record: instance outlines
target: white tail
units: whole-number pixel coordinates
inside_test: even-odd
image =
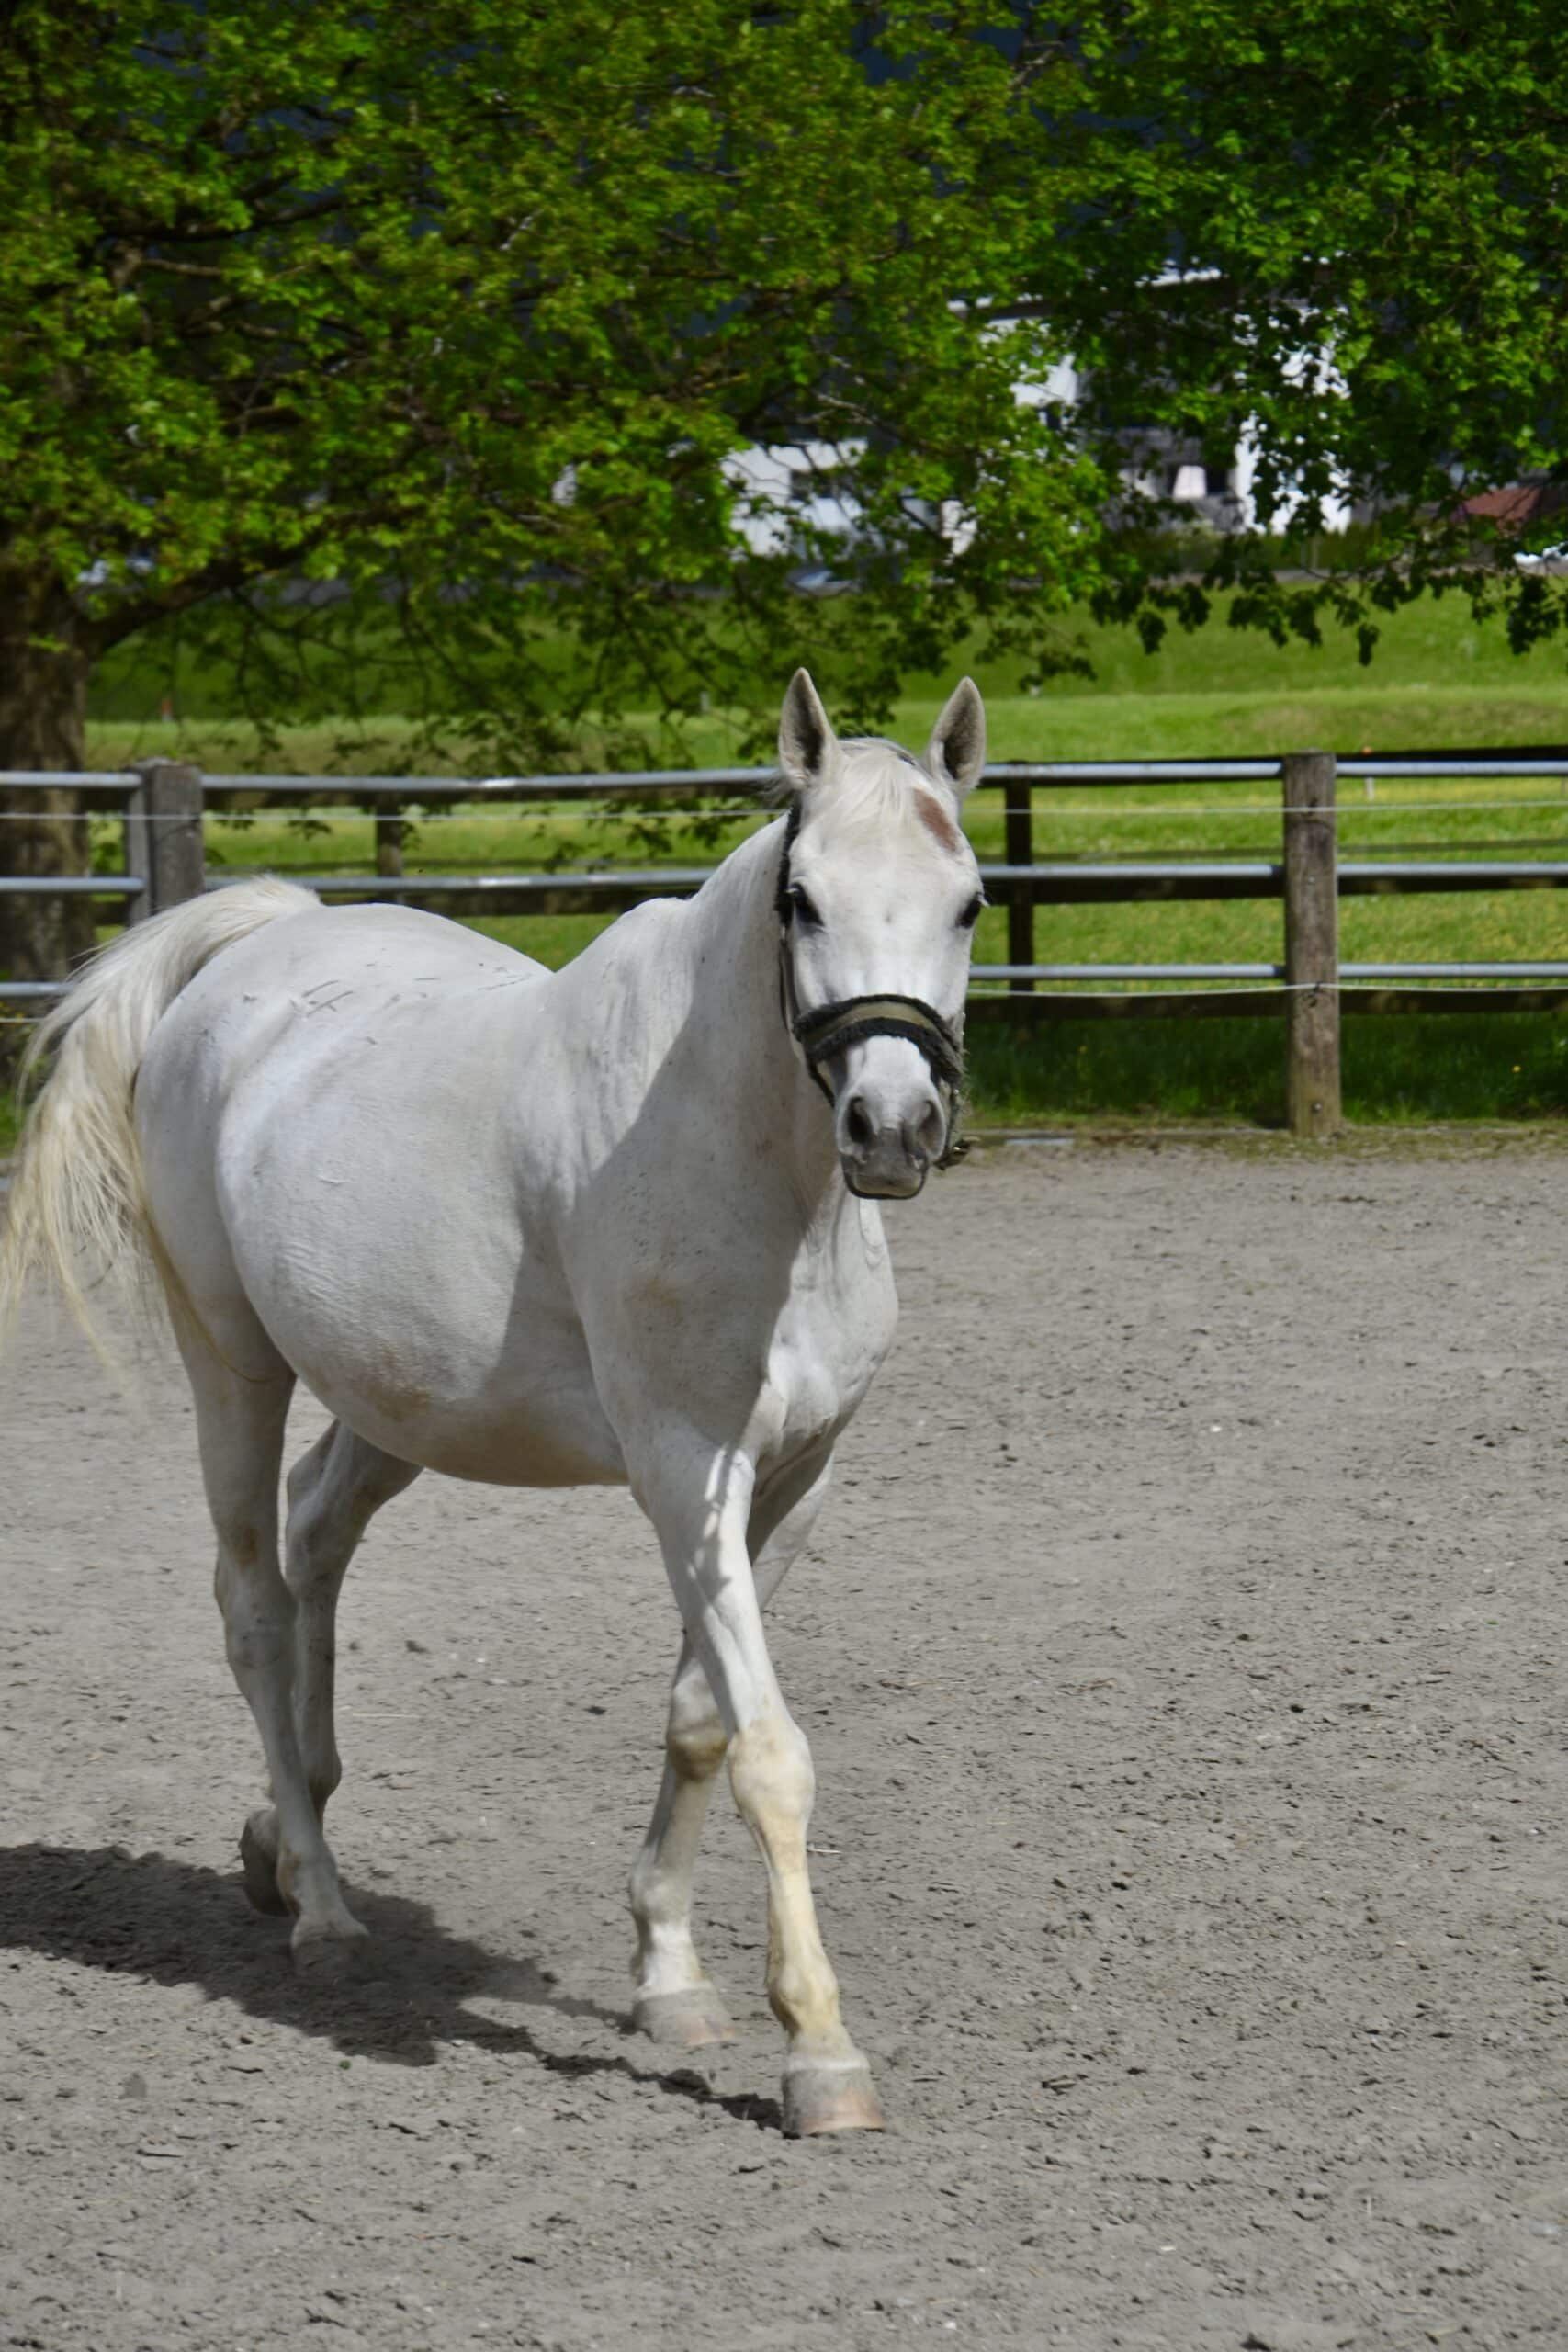
[[[67,995],[39,1025],[23,1060],[23,1083],[42,1056],[58,1046],[57,1057],[28,1122],[0,1247],[0,1338],[9,1324],[28,1275],[36,1272],[56,1278],[73,1314],[103,1354],[83,1285],[110,1273],[142,1283],[160,1257],[148,1217],[132,1112],[133,1086],[147,1046],[164,1012],[214,955],[268,922],[318,906],[312,893],[285,881],[264,876],[178,906],[129,932],[92,959]]]

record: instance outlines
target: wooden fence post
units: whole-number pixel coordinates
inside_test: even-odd
[[[372,820],[376,849],[376,869],[378,876],[399,877],[404,874],[404,835],[403,805],[400,801],[390,800],[375,805]]]
[[[150,886],[144,904],[146,913],[153,914],[205,893],[206,875],[202,824],[204,780],[201,769],[186,763],[161,759],[145,763],[139,771],[144,805],[145,858],[141,869]]]
[[[127,789],[122,820],[122,863],[126,876],[141,877],[145,887],[140,896],[125,900],[124,918],[127,929],[147,920],[153,910],[152,901],[151,857],[145,779],[141,771],[132,771],[136,780]]]
[[[1033,865],[1032,787],[1027,779],[1008,778],[1004,784],[1005,836],[1004,855],[1008,865],[1029,866]],[[1008,912],[1008,962],[1014,964],[1032,964],[1035,959],[1032,883],[1021,883],[1009,886]],[[1009,992],[1026,993],[1032,991],[1034,981],[1016,977],[1009,981]]]
[[[1296,1136],[1322,1138],[1337,1135],[1341,1129],[1340,1014],[1338,986],[1337,833],[1337,761],[1332,753],[1312,752],[1286,755],[1282,761],[1284,922],[1287,995],[1287,1108],[1290,1129]]]

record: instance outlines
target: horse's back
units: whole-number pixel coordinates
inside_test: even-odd
[[[215,956],[171,1008],[164,1020],[175,1027],[195,1013],[206,1023],[217,1017],[231,1032],[263,1020],[284,1027],[292,1016],[314,1017],[319,997],[358,1012],[468,987],[525,987],[549,980],[549,970],[529,956],[447,919],[407,907],[368,904],[307,910],[262,926]]]

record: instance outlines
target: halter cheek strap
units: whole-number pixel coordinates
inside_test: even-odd
[[[836,1098],[821,1067],[854,1045],[876,1036],[892,1036],[914,1044],[925,1059],[945,1115],[947,1140],[935,1166],[945,1170],[966,1154],[969,1145],[955,1133],[964,1068],[962,1043],[953,1026],[925,1001],[897,993],[868,995],[834,1001],[806,1013],[799,1012],[789,941],[794,910],[790,896],[790,856],[800,824],[800,803],[794,802],[787,820],[775,898],[780,925],[781,1006],[787,1027],[799,1046],[808,1072],[831,1107]]]

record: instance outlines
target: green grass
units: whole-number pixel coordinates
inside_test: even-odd
[[[1496,622],[1478,626],[1452,595],[1387,616],[1371,666],[1360,665],[1352,639],[1335,632],[1317,649],[1294,639],[1283,647],[1228,626],[1224,603],[1208,626],[1190,635],[1174,628],[1152,656],[1129,630],[1098,627],[1085,613],[1067,616],[1060,629],[1079,640],[1094,669],[1092,681],[1061,677],[1032,697],[1018,692],[1020,664],[988,663],[977,650],[955,655],[953,669],[971,666],[990,704],[993,752],[998,758],[1268,752],[1292,748],[1353,749],[1568,741],[1568,666],[1562,645],[1547,642],[1518,659]],[[115,760],[176,749],[215,769],[257,765],[250,729],[222,718],[223,695],[210,680],[177,724],[157,718],[169,680],[156,662],[128,670],[123,662],[93,697],[90,757]],[[392,715],[354,721],[329,718],[283,729],[284,763],[307,772],[364,773],[415,756],[409,722]],[[735,761],[742,719],[714,713],[684,723],[693,763],[728,763]],[[897,721],[907,739],[923,734],[953,680],[912,680]],[[593,764],[595,746],[585,739],[581,764]]]
[[[970,1096],[975,1125],[1238,1122],[1274,1127],[1284,1123],[1284,1034],[1280,1019],[972,1024],[970,1041]],[[1539,1014],[1350,1015],[1343,1026],[1342,1069],[1345,1114],[1354,1124],[1423,1124],[1432,1121],[1557,1120],[1568,1115],[1568,1016]]]
[[[1453,596],[1418,603],[1384,618],[1371,663],[1360,663],[1354,639],[1325,623],[1325,639],[1316,648],[1297,639],[1277,648],[1265,636],[1228,627],[1229,602],[1218,599],[1210,623],[1190,634],[1173,627],[1152,655],[1126,628],[1099,626],[1083,614],[1069,616],[1064,627],[1078,639],[1093,669],[1090,682],[1065,675],[1046,684],[1038,698],[1048,705],[1148,695],[1190,697],[1265,695],[1280,703],[1302,693],[1375,696],[1405,689],[1487,696],[1558,691],[1568,679],[1563,647],[1546,642],[1521,659],[1510,650],[1505,632],[1495,621],[1477,625],[1461,601]],[[974,673],[986,693],[1015,694],[1018,673],[980,662]],[[919,682],[927,696],[941,695],[942,678]]]
[[[1465,673],[1420,682],[1256,683],[1184,693],[1150,687],[987,696],[991,755],[998,760],[1275,756],[1285,750],[1390,751],[1568,743],[1568,681],[1537,656],[1538,670],[1524,662],[1515,682],[1470,679]],[[152,755],[188,758],[214,772],[248,772],[260,766],[286,772],[336,775],[403,773],[412,760],[412,729],[395,718],[378,718],[352,733],[334,721],[282,729],[276,753],[260,759],[249,730],[233,722],[96,722],[87,730],[89,764],[118,767]],[[717,715],[691,722],[686,737],[693,765],[729,765],[738,762],[738,729]],[[908,696],[897,707],[892,732],[917,748],[925,741],[942,698]],[[1237,664],[1248,681],[1270,667],[1258,648],[1255,662]],[[577,765],[593,764],[592,744]]]

